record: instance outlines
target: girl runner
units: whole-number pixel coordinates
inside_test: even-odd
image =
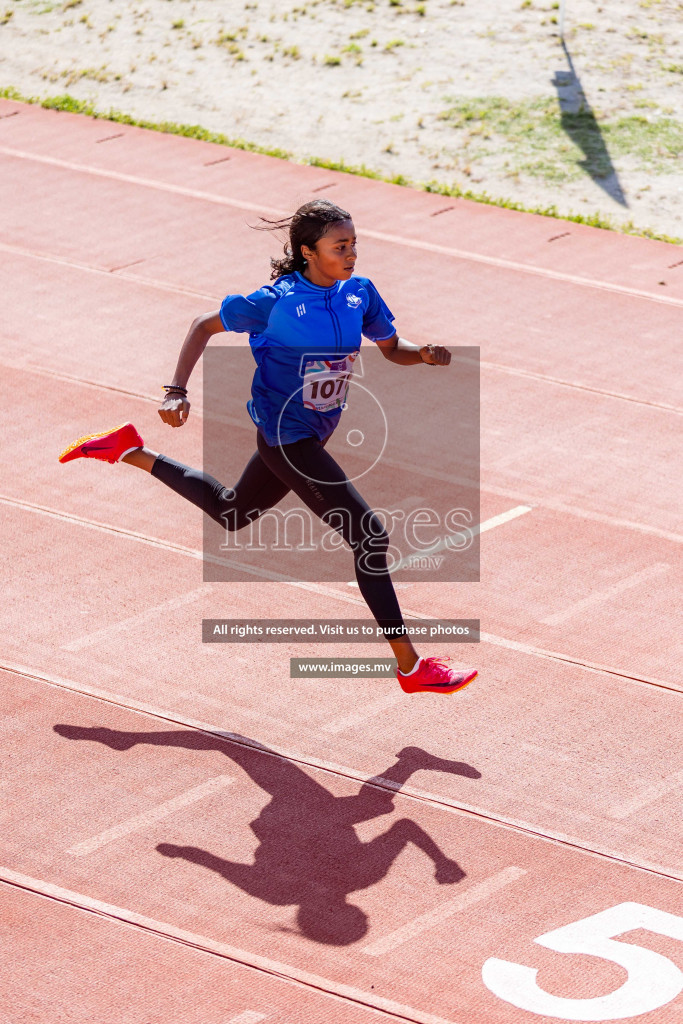
[[[311,362],[308,383],[304,355],[332,356],[330,374],[337,380],[342,373],[350,374],[363,334],[378,345],[386,359],[405,366],[421,363],[444,367],[451,362],[450,352],[439,345],[418,346],[399,338],[391,322],[395,319],[368,278],[355,276],[356,236],[350,214],[330,201],[318,199],[301,206],[289,220],[268,226],[289,228],[289,242],[284,249],[284,259],[271,260],[272,283],[247,296],[227,295],[220,308],[195,319],[181,349],[172,383],[158,412],[164,422],[175,428],[184,425],[190,412],[186,384],[210,337],[224,331],[247,332],[257,367],[247,408],[257,428],[257,449],[234,488],[227,488],[212,477],[147,448],[133,424],[78,439],[60,454],[60,463],[82,457],[126,463],[144,470],[202,509],[226,530],[237,531],[277,504],[291,490],[322,520],[339,532],[352,549],[358,587],[397,657],[397,677],[404,692],[452,693],[467,686],[478,673],[474,670],[462,672],[448,668],[448,659],[420,658],[407,634],[385,558],[389,539],[382,525],[325,447],[342,414],[341,400],[323,398],[319,362]]]

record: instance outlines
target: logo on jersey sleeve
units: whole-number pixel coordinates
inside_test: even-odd
[[[353,294],[347,293],[346,295],[346,299],[348,306],[352,308],[356,308],[361,305],[362,301],[361,297]]]

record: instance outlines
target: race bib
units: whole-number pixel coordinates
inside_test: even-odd
[[[360,352],[356,351],[341,359],[335,360],[311,360],[305,363],[302,396],[304,407],[322,412],[340,408],[345,404],[350,380],[353,374],[354,364]]]

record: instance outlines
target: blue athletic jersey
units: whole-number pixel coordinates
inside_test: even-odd
[[[392,314],[369,279],[353,276],[347,281],[339,281],[329,288],[314,285],[298,272],[282,277],[247,296],[229,294],[221,304],[220,315],[225,330],[249,333],[249,343],[257,365],[252,384],[252,398],[247,404],[248,412],[269,445],[285,444],[312,436],[324,439],[334,430],[339,421],[363,335],[375,342],[394,336]]]

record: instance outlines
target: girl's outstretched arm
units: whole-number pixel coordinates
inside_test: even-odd
[[[202,354],[210,337],[225,330],[218,310],[197,317],[192,324],[182,346],[173,378],[169,383],[184,389],[195,366]],[[190,409],[190,404],[186,396],[179,393],[169,393],[163,401],[158,411],[162,421],[174,427],[181,426],[187,419]]]
[[[445,366],[449,365],[451,358],[450,352],[442,346],[431,345],[419,346],[395,334],[392,337],[376,342],[382,353],[388,360],[401,365],[411,365],[421,363]]]

